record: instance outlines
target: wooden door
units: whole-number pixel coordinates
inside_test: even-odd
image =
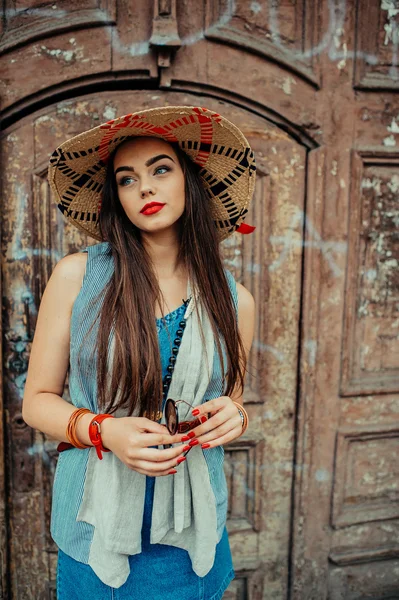
[[[3,131],[1,143],[2,381],[4,422],[1,430],[0,481],[6,502],[0,503],[2,572],[0,581],[3,598],[55,598],[56,547],[49,536],[52,479],[57,458],[56,441],[29,429],[21,419],[21,403],[30,347],[41,295],[53,267],[62,256],[94,242],[66,224],[50,195],[46,177],[47,161],[55,146],[74,134],[135,109],[166,104],[203,105],[222,113],[242,128],[254,148],[258,170],[255,197],[246,221],[258,227],[251,236],[234,235],[222,244],[225,265],[255,295],[257,319],[245,400],[252,423],[244,437],[226,447],[226,473],[230,494],[228,526],[237,576],[224,596],[231,600],[378,600],[399,597],[399,538],[398,445],[399,436],[398,267],[399,188],[398,183],[399,84],[397,58],[399,8],[393,0],[372,3],[365,0],[226,1],[126,0],[93,0],[46,2],[5,0],[0,45],[0,85]]]
[[[257,335],[251,355],[251,371],[246,394],[251,423],[247,434],[226,448],[226,471],[230,493],[228,528],[239,577],[231,586],[228,597],[252,593],[259,595],[265,584],[263,563],[274,560],[277,551],[288,569],[285,549],[289,539],[291,506],[290,489],[292,474],[287,466],[281,471],[281,464],[293,465],[293,417],[295,409],[298,322],[301,272],[301,243],[297,244],[297,250],[284,258],[270,245],[269,238],[282,236],[288,227],[299,243],[302,229],[300,216],[303,211],[305,149],[270,124],[244,111],[209,99],[206,106],[220,111],[234,122],[239,123],[253,146],[257,157],[258,177],[256,196],[247,222],[257,224],[256,233],[250,236],[235,234],[223,243],[224,261],[235,277],[251,290],[257,302]],[[10,302],[4,307],[7,332],[3,358],[9,367],[5,374],[8,436],[17,452],[10,451],[10,470],[11,562],[15,566],[13,581],[17,598],[30,580],[30,597],[38,598],[47,584],[53,591],[57,548],[49,536],[49,527],[51,484],[57,458],[56,441],[39,432],[34,432],[21,420],[21,400],[29,348],[41,295],[53,267],[62,256],[92,243],[88,237],[66,224],[49,191],[46,175],[48,157],[60,141],[96,125],[98,116],[104,120],[111,108],[116,115],[125,114],[131,106],[149,106],[147,92],[124,93],[118,92],[87,96],[58,104],[20,122],[8,132],[3,144],[3,164],[6,172],[3,213],[3,255],[10,258],[4,265],[3,294]],[[196,104],[196,97],[174,93],[160,94],[155,104]],[[284,347],[284,360],[268,358],[265,347]],[[265,425],[279,422],[278,431],[266,435]],[[274,511],[273,526],[266,516],[269,511]],[[63,397],[69,399],[67,386]]]

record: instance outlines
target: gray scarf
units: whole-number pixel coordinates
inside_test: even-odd
[[[90,523],[94,528],[88,563],[97,575],[106,585],[118,588],[124,584],[130,572],[128,556],[141,553],[141,533],[145,498],[146,476],[130,469],[111,452],[103,454],[103,460],[99,460],[94,446],[89,451],[83,498],[76,520]],[[194,572],[201,577],[205,576],[213,566],[217,541],[217,527],[215,497],[211,487],[208,468],[201,446],[197,445],[191,449],[185,462],[180,464],[175,475],[156,477],[155,483],[150,542],[171,545],[188,551]],[[168,396],[174,399],[184,399],[194,406],[202,403],[212,373],[214,352],[214,335],[206,312],[198,298],[196,289],[183,315],[187,320],[174,370]],[[179,406],[179,418],[184,421],[192,418],[190,407],[182,402]],[[126,416],[125,411],[117,411],[116,416]],[[200,334],[200,322],[204,333],[204,343]],[[187,297],[191,294],[190,282],[188,282]],[[194,309],[196,303],[199,317]],[[163,416],[161,422],[166,422]]]

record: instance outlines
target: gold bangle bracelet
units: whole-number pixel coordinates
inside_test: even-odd
[[[241,411],[244,417],[244,422],[242,426],[242,430],[241,435],[245,432],[248,426],[249,422],[249,418],[246,410],[245,409],[240,403],[233,401],[234,405],[235,404],[239,411]]]

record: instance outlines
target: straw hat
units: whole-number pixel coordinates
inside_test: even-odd
[[[132,136],[150,136],[162,138],[168,142],[177,142],[182,151],[201,167],[200,172],[204,186],[210,199],[210,208],[221,241],[236,231],[250,234],[255,228],[243,223],[254,191],[256,171],[254,154],[247,140],[238,127],[217,113],[204,107],[178,106],[166,106],[140,111],[119,117],[75,136],[61,144],[51,155],[48,173],[49,184],[56,197],[58,206],[68,220],[91,237],[101,241],[98,220],[107,165],[111,152],[122,142]]]

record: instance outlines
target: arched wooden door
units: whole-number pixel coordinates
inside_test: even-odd
[[[226,473],[230,487],[229,528],[237,577],[225,595],[232,600],[379,600],[399,597],[398,326],[398,167],[399,163],[398,40],[399,8],[394,0],[279,0],[184,0],[78,0],[4,0],[0,28],[1,164],[2,365],[0,447],[0,597],[18,599],[54,599],[56,548],[49,537],[50,495],[56,459],[56,442],[26,427],[21,417],[21,403],[32,336],[42,291],[57,259],[92,242],[67,225],[51,198],[46,178],[47,161],[53,149],[67,137],[139,107],[169,104],[204,105],[224,114],[242,128],[255,150],[258,172],[255,198],[246,222],[258,226],[251,236],[234,235],[223,243],[225,265],[253,292],[257,306],[256,330],[245,397],[252,425],[244,437],[226,449]]]
[[[224,263],[255,296],[257,307],[256,333],[250,361],[251,372],[245,396],[251,420],[247,434],[226,448],[226,472],[230,493],[228,528],[238,577],[231,585],[226,598],[261,598],[265,587],[274,586],[276,594],[287,585],[288,557],[292,510],[290,493],[293,475],[298,348],[302,246],[301,242],[306,154],[305,148],[269,122],[242,109],[208,98],[202,104],[223,114],[241,127],[256,152],[258,173],[256,195],[247,221],[256,224],[255,233],[249,236],[235,234],[223,243]],[[54,589],[56,547],[49,535],[52,479],[57,458],[56,442],[26,426],[21,417],[21,406],[29,349],[41,296],[52,269],[61,257],[95,241],[66,224],[51,196],[46,178],[49,154],[62,140],[115,116],[148,106],[168,104],[196,105],[199,99],[189,94],[159,92],[153,101],[147,92],[106,92],[60,103],[31,116],[12,127],[3,141],[4,197],[2,228],[3,282],[5,342],[4,347],[5,391],[10,468],[10,553],[15,597],[23,597],[29,584],[29,598],[41,598],[45,589]],[[284,254],[282,242],[270,243],[284,237],[288,233],[297,242],[295,250]],[[278,555],[279,577],[266,566],[276,564]],[[69,398],[67,385],[63,397]]]

